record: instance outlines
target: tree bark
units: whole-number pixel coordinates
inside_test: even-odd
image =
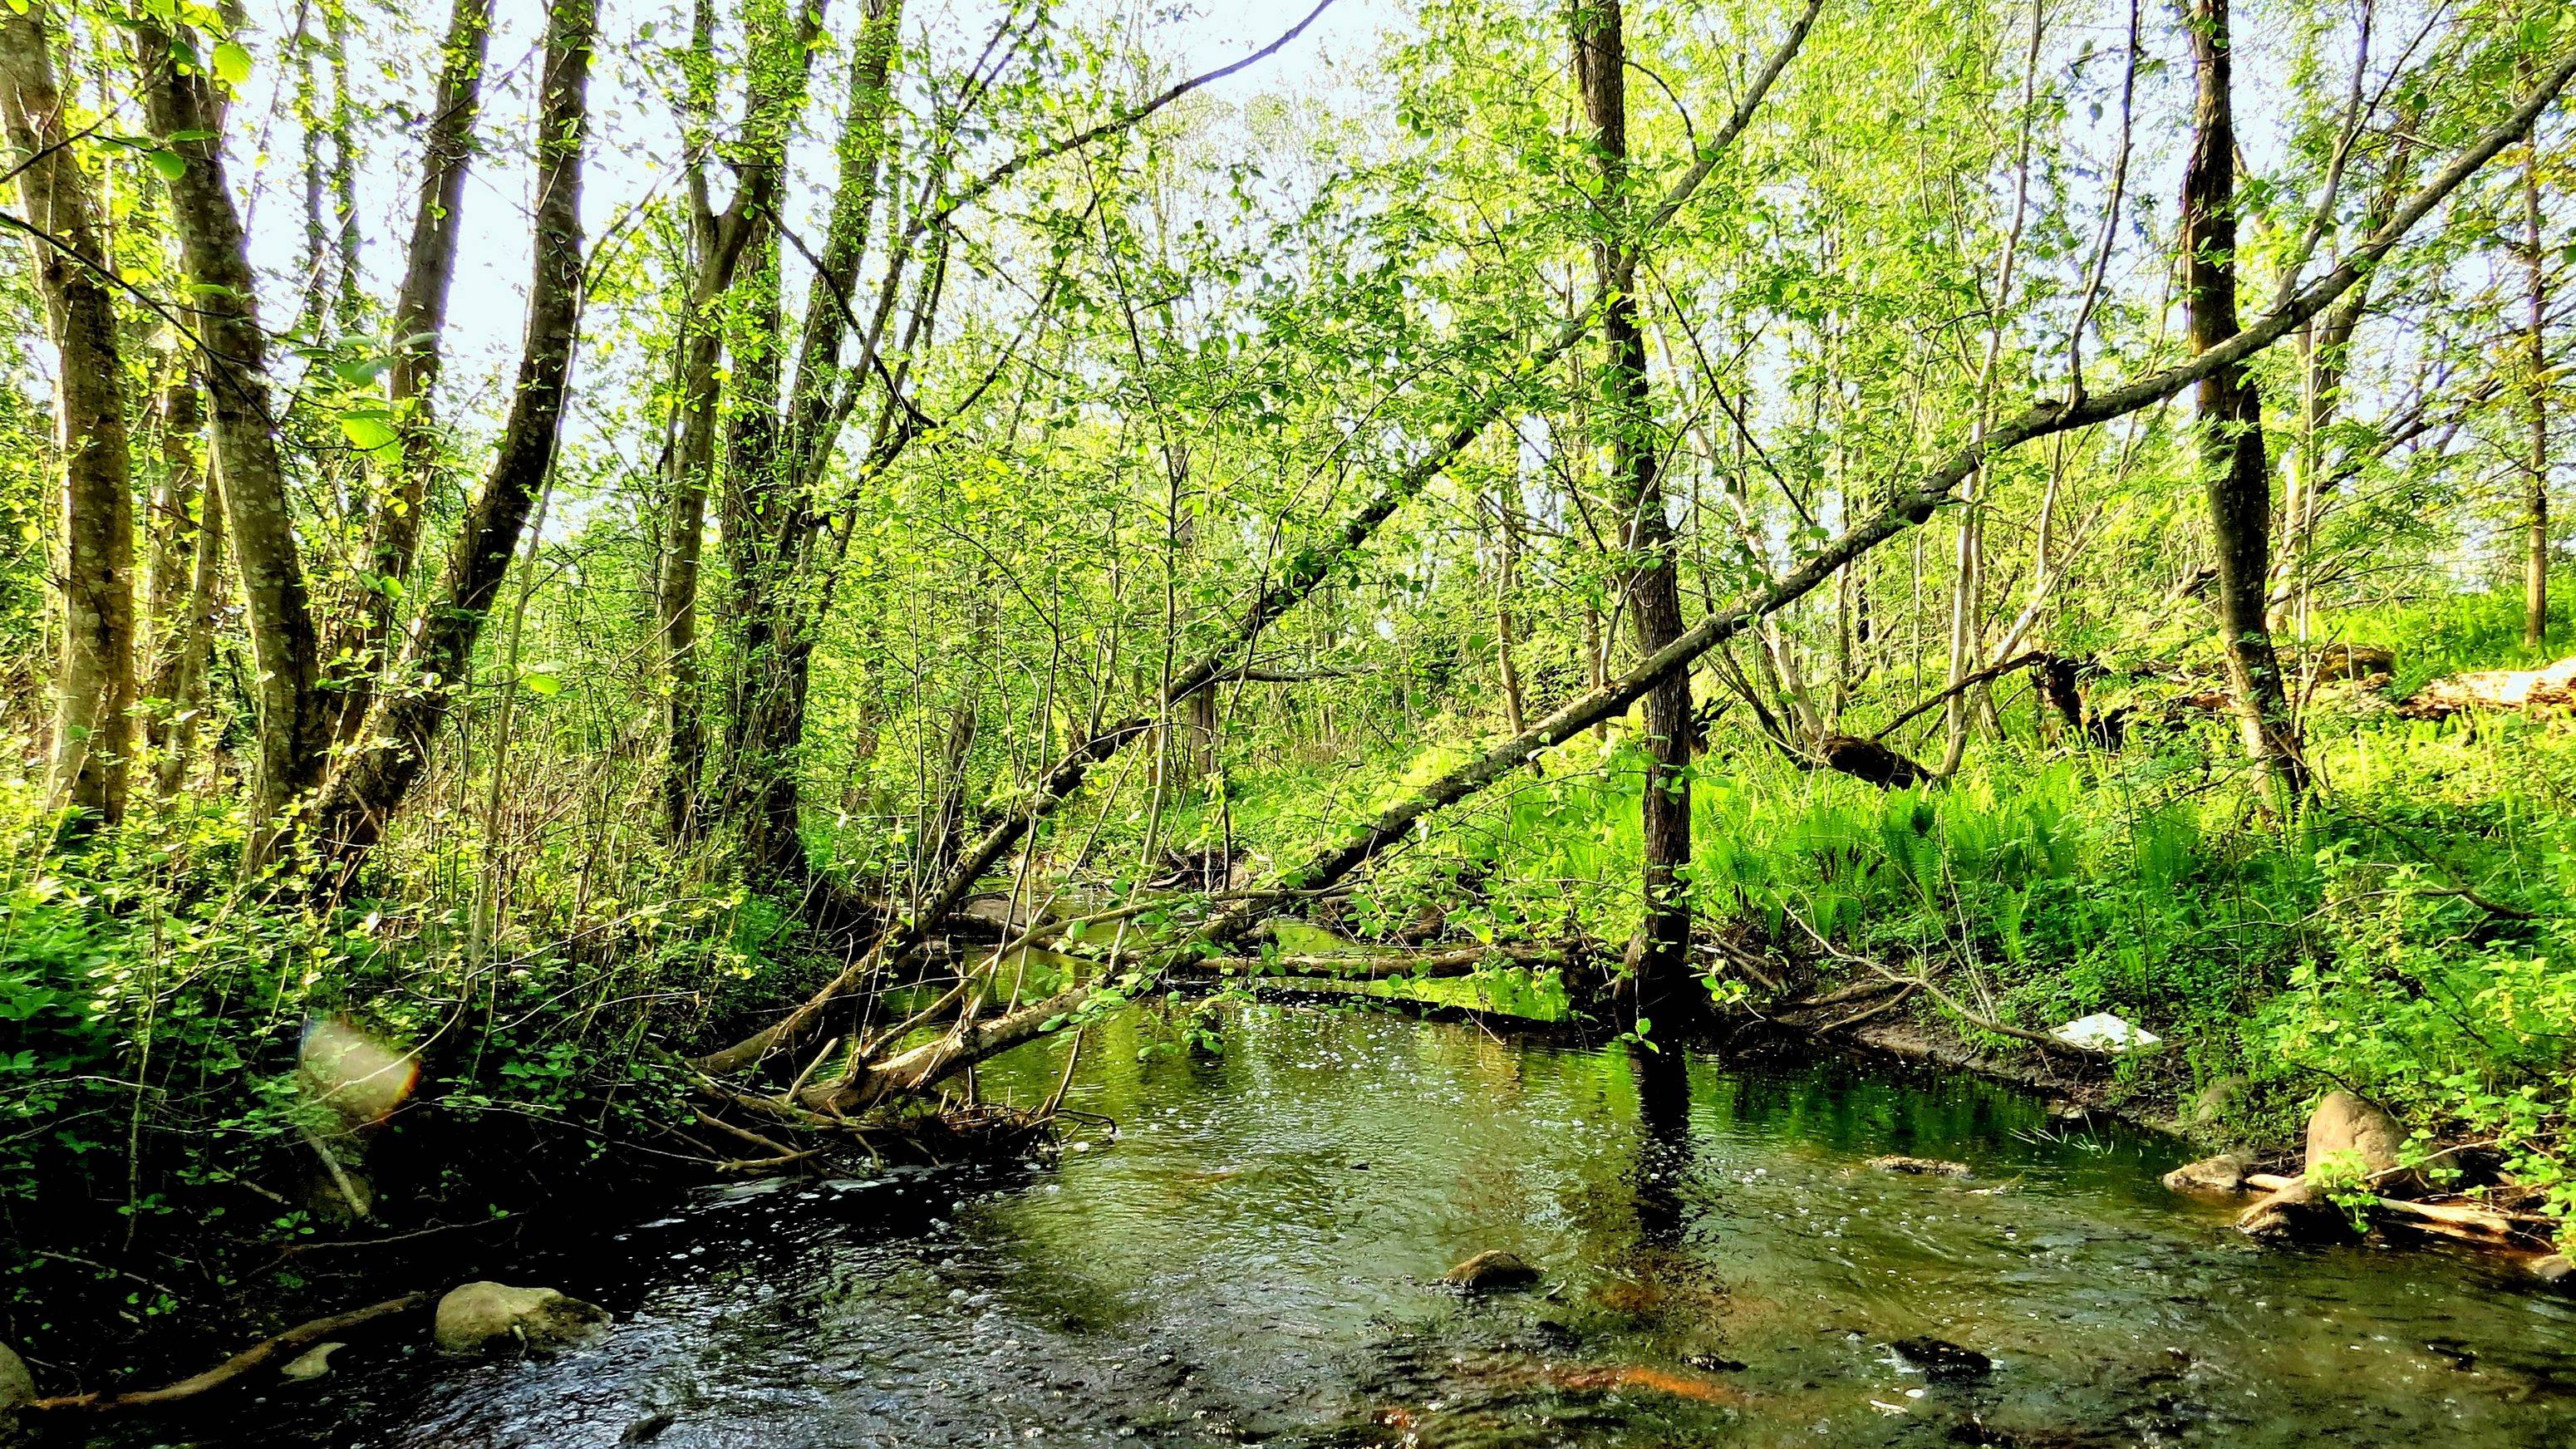
[[[134,526],[125,380],[101,218],[66,127],[41,7],[0,12],[0,99],[27,222],[47,235],[30,239],[32,262],[57,354],[56,443],[63,475],[60,510],[64,632],[56,691],[47,796],[48,809],[77,811],[82,824],[115,824],[124,814],[134,739],[135,673]]]
[[[385,375],[385,394],[397,440],[394,487],[368,517],[366,583],[353,629],[340,652],[358,664],[340,705],[337,732],[344,742],[352,738],[371,707],[400,600],[417,554],[422,513],[439,461],[432,393],[442,361],[442,343],[461,230],[462,192],[470,166],[491,17],[491,0],[454,0],[443,46],[441,70],[425,142],[411,241],[392,319],[395,351]]]
[[[902,0],[867,0],[849,71],[849,101],[833,205],[797,351],[793,393],[780,405],[785,339],[776,293],[776,227],[765,227],[765,293],[755,301],[757,347],[749,357],[738,347],[734,370],[738,396],[726,476],[728,563],[733,576],[736,668],[719,798],[742,831],[746,870],[765,889],[803,890],[814,883],[801,838],[801,748],[815,629],[811,558],[821,519],[813,492],[837,444],[846,411],[841,350],[849,334],[847,300],[855,287],[883,179],[891,73],[902,13]]]
[[[2538,652],[2545,643],[2548,611],[2549,520],[2548,478],[2549,474],[2547,372],[2545,328],[2548,294],[2539,180],[2539,136],[2536,122],[2526,147],[2521,193],[2527,309],[2525,406],[2528,435],[2523,511],[2525,620],[2523,638],[2526,649]]]
[[[698,648],[699,590],[705,515],[722,394],[717,365],[723,337],[720,311],[755,232],[764,227],[783,171],[785,139],[804,92],[805,66],[821,21],[819,8],[807,8],[796,30],[767,38],[794,47],[791,59],[756,66],[746,108],[745,133],[733,198],[719,215],[707,200],[702,165],[692,163],[693,268],[683,327],[675,409],[679,418],[667,476],[668,537],[657,580],[657,615],[665,667],[667,756],[663,789],[666,823],[675,840],[691,839],[697,831],[705,736]],[[695,21],[700,53],[712,47],[713,16],[701,3]],[[713,99],[701,87],[692,100],[704,123]],[[753,398],[752,406],[772,407],[774,392]]]
[[[549,19],[536,137],[537,173],[533,224],[535,263],[522,357],[497,456],[450,556],[438,597],[419,616],[387,690],[379,696],[358,741],[323,793],[316,819],[319,846],[344,887],[424,768],[433,738],[471,664],[479,634],[520,543],[536,494],[554,461],[578,328],[584,265],[579,207],[587,119],[586,88],[595,14],[593,0],[555,0]]]
[[[298,809],[322,779],[334,722],[322,689],[318,645],[290,507],[267,372],[267,339],[256,312],[256,293],[241,216],[229,191],[220,134],[224,103],[211,76],[184,61],[171,33],[145,18],[132,27],[148,119],[182,167],[166,184],[195,310],[189,316],[201,339],[213,419],[213,448],[256,672],[257,744],[243,869],[255,875],[276,860]]]
[[[1513,604],[1518,590],[1521,496],[1518,476],[1514,473],[1503,480],[1497,492],[1497,570],[1495,588],[1496,655],[1507,732],[1516,736],[1525,729],[1525,691],[1516,656],[1518,626]]]
[[[191,354],[161,393],[158,406],[162,476],[151,503],[150,668],[142,726],[157,797],[169,799],[185,775],[193,750],[216,614],[222,605],[220,590],[223,537],[221,502],[199,452],[205,429],[202,391]]]
[[[2230,681],[2230,694],[2247,754],[2263,772],[2274,807],[2286,812],[2306,793],[2308,782],[2266,617],[2272,503],[2258,389],[2245,361],[2219,366],[2196,383],[2201,457],[2216,552],[2219,618]],[[2237,309],[2235,142],[2232,117],[2229,0],[2195,0],[2186,19],[2198,78],[2192,144],[2184,180],[2181,225],[2190,343],[2202,354],[2239,332]]]
[[[1599,422],[1604,438],[1610,497],[1620,512],[1627,608],[1640,654],[1651,656],[1682,635],[1684,628],[1671,533],[1657,461],[1652,400],[1636,292],[1637,249],[1624,230],[1629,186],[1624,38],[1619,0],[1576,0],[1572,13],[1574,66],[1591,134],[1599,183],[1593,259],[1597,286],[1603,295]],[[1641,1015],[1678,999],[1688,980],[1690,813],[1689,765],[1693,731],[1688,670],[1681,670],[1658,682],[1645,699],[1647,765],[1641,801],[1644,916],[1626,954]]]

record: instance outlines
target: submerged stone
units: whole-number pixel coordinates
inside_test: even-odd
[[[1982,1353],[1936,1338],[1920,1336],[1893,1342],[1890,1347],[1906,1362],[1932,1380],[1960,1380],[1986,1377],[1992,1370],[1992,1360]]]
[[[1962,1162],[1890,1154],[1871,1158],[1866,1165],[1878,1171],[1915,1175],[1965,1178],[1972,1175],[1970,1167]]]
[[[1452,1267],[1443,1278],[1443,1282],[1471,1293],[1506,1290],[1530,1286],[1539,1280],[1540,1274],[1516,1255],[1504,1250],[1487,1250],[1478,1253]]]
[[[2245,1234],[2267,1242],[2326,1241],[2355,1236],[2351,1215],[2304,1179],[2273,1192],[2240,1215],[2236,1226]]]

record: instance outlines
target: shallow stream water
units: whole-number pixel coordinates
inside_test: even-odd
[[[1590,1445],[2225,1445],[2554,1446],[2576,1444],[2576,1301],[2530,1292],[2504,1264],[2439,1249],[2257,1250],[2229,1229],[2228,1208],[2174,1197],[2156,1179],[2183,1154],[2172,1144],[2110,1128],[2053,1126],[2038,1101],[1980,1083],[1911,1081],[1849,1063],[1741,1068],[1707,1056],[1537,1045],[1381,1012],[1261,1006],[1234,1021],[1222,1057],[1137,1056],[1152,1031],[1133,1019],[1092,1029],[1067,1102],[1118,1124],[1078,1130],[1056,1163],[1001,1171],[900,1171],[716,1190],[641,1224],[603,1211],[594,1251],[544,1264],[545,1281],[614,1309],[616,1328],[599,1346],[547,1361],[445,1365],[423,1350],[358,1344],[317,1385],[281,1387],[193,1442],[373,1446],[922,1446],[964,1444]],[[1544,1274],[1533,1290],[1468,1298],[1439,1283],[1450,1264],[1486,1248],[1514,1251]],[[985,1093],[1032,1104],[1054,1089],[1066,1046],[1054,1040],[985,1069]],[[1893,1345],[1928,1337],[1986,1356],[1986,1373],[1930,1378]],[[1964,1160],[1964,1180],[1870,1170],[1883,1152]]]

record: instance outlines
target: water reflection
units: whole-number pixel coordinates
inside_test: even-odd
[[[618,1310],[620,1328],[603,1347],[553,1363],[444,1366],[343,1352],[352,1372],[204,1430],[206,1443],[460,1446],[1101,1444],[1470,1445],[2393,1444],[2515,1446],[2576,1442],[2576,1317],[2470,1258],[2357,1249],[2286,1255],[2250,1250],[2216,1211],[2173,1199],[2154,1183],[2173,1149],[2111,1131],[2051,1134],[2036,1103],[1985,1086],[1891,1081],[1841,1065],[1751,1071],[1680,1051],[1522,1047],[1476,1029],[1387,1016],[1262,1008],[1245,1015],[1215,1060],[1165,1052],[1142,1017],[1095,1026],[1069,1102],[1120,1122],[1117,1138],[1085,1131],[1055,1168],[982,1175],[901,1173],[733,1190],[620,1234],[597,1255],[526,1270]],[[1449,1264],[1488,1247],[1517,1252],[1545,1274],[1536,1290],[1469,1298],[1439,1284]],[[986,1096],[1034,1103],[1055,1088],[1063,1042],[992,1064]],[[1928,1335],[1992,1357],[1991,1377],[1932,1382],[1890,1345]],[[1967,1180],[1897,1177],[1862,1165],[1888,1151],[1961,1158],[1976,1170]]]

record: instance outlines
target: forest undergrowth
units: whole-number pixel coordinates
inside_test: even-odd
[[[239,812],[215,807],[142,816],[64,849],[21,779],[7,786],[13,854],[0,907],[0,1192],[18,1253],[0,1290],[32,1329],[50,1304],[103,1301],[138,1334],[166,1314],[186,1331],[322,1285],[297,1248],[341,1237],[494,1225],[620,1184],[701,1174],[713,1161],[673,1048],[706,1042],[799,998],[843,963],[795,911],[724,872],[725,852],[517,853],[505,910],[467,840],[423,836],[388,854],[378,893],[317,911],[289,892],[236,889]],[[2107,1010],[2165,1039],[2115,1065],[2114,1097],[2137,1116],[2185,1119],[2207,1141],[2277,1147],[2292,1141],[2318,1091],[2338,1084],[2402,1111],[2423,1144],[2491,1144],[2517,1177],[2576,1207],[2576,1058],[2564,1033],[2576,993],[2576,730],[2551,719],[2402,720],[2378,690],[2321,690],[2304,721],[2320,789],[2295,819],[2272,816],[2231,741],[2206,719],[2138,730],[2115,752],[2054,729],[2026,687],[2001,691],[1998,738],[1950,781],[1893,791],[1737,739],[1694,763],[1692,894],[1707,1001],[1720,1014],[1867,983],[1879,972],[1940,978],[1991,1020],[2035,1030]],[[1307,913],[1360,943],[1569,944],[1610,977],[1636,920],[1641,760],[1622,728],[1580,737]],[[1343,817],[1445,768],[1469,746],[1473,721],[1443,715],[1410,747],[1249,767],[1157,820],[1101,791],[1078,859],[1029,861],[1021,892],[1128,924],[1052,933],[1062,956],[1121,959],[1200,913],[1213,883],[1132,867],[1152,831],[1163,863],[1219,857],[1250,873],[1310,851]],[[353,1225],[313,1147],[343,1129],[311,1076],[313,1034],[351,1027],[402,1051],[418,1074],[365,1151],[385,1220]],[[2396,621],[2441,652],[2409,663],[2418,675],[2525,659],[2505,613],[2473,597]],[[1148,1033],[1167,1050],[1223,1051],[1224,1008],[1242,983]],[[1917,1001],[1922,1020],[2009,1058],[2032,1048]],[[1577,1001],[1604,1034],[1632,1029],[1660,1049],[1684,1028],[1622,1021],[1604,993]]]

